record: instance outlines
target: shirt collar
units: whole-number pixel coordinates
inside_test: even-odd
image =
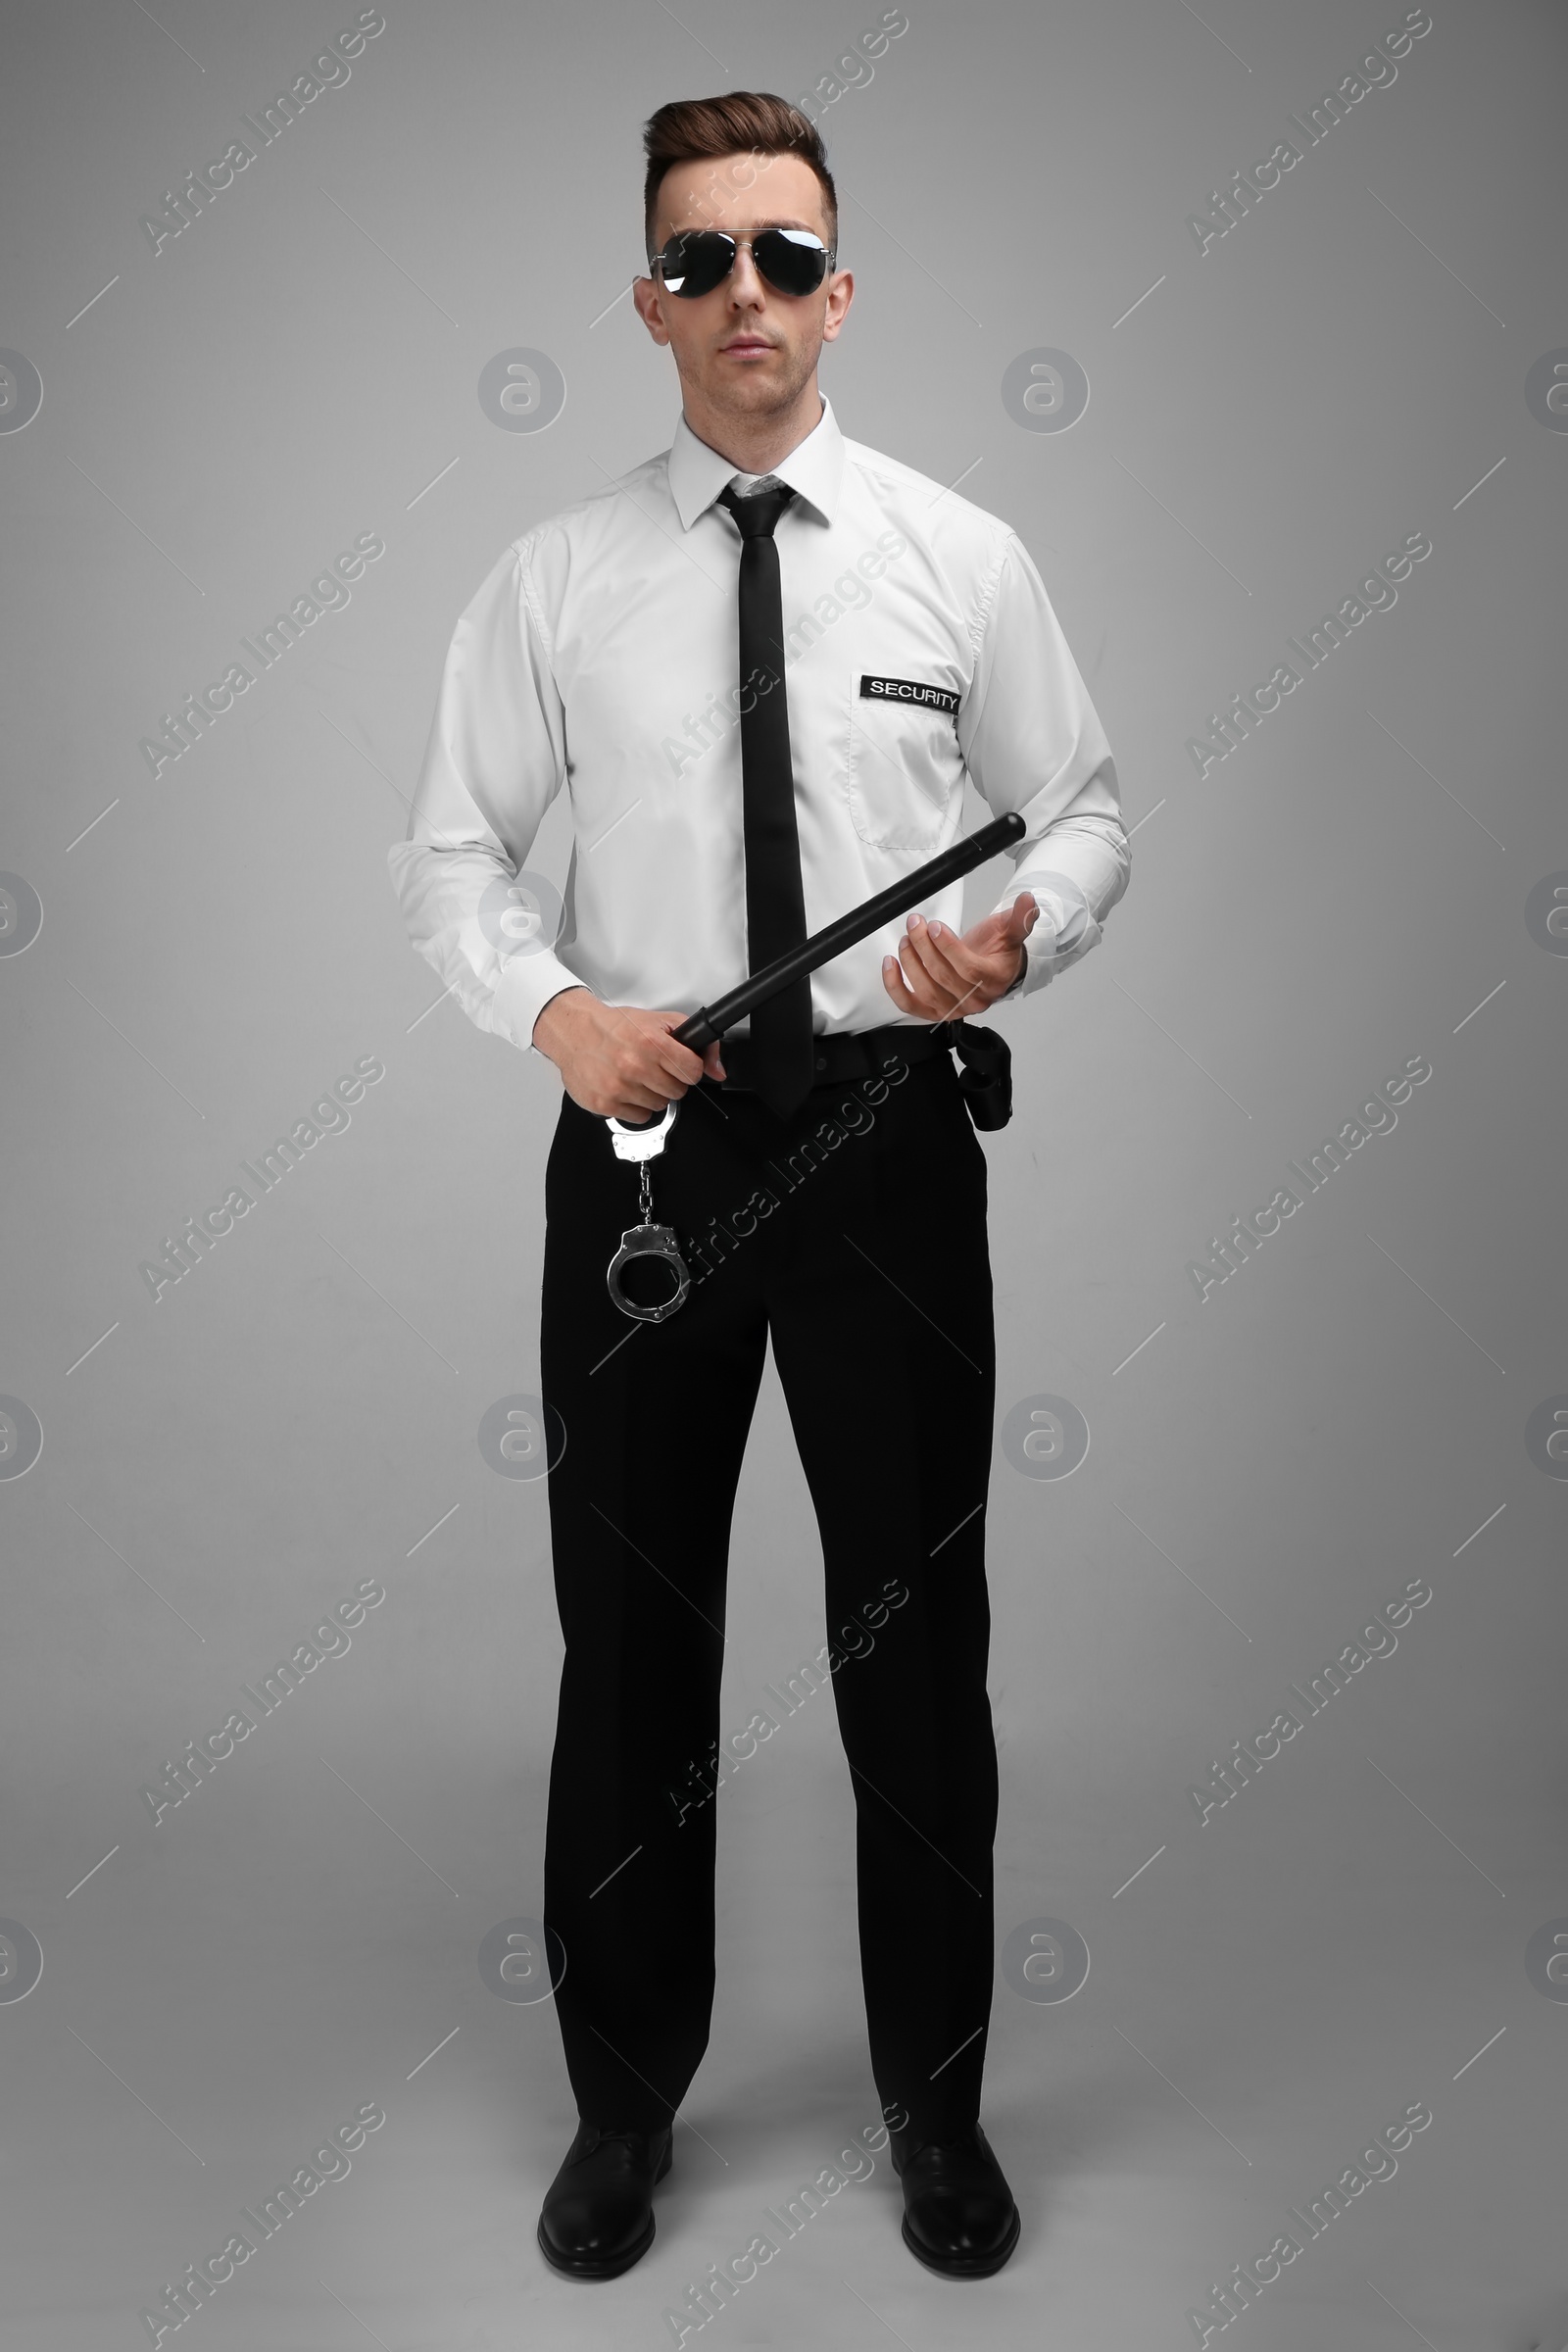
[[[844,440],[824,394],[822,414],[813,429],[784,458],[766,470],[791,488],[830,524],[835,518],[844,465]],[[682,414],[667,460],[670,490],[685,531],[708,510],[740,468],[694,434]]]

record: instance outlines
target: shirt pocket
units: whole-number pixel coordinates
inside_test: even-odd
[[[858,838],[874,848],[934,853],[940,846],[948,811],[964,773],[954,715],[939,709],[860,697],[858,690],[851,695],[844,783],[852,820]]]

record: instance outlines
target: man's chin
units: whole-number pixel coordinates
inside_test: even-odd
[[[714,410],[743,419],[785,414],[798,398],[805,378],[787,376],[770,364],[760,362],[754,365],[737,367],[732,363],[718,368],[704,389]]]

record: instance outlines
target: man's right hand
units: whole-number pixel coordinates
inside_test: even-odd
[[[559,1066],[567,1092],[581,1107],[596,1115],[639,1121],[681,1097],[706,1074],[719,1080],[725,1076],[717,1039],[701,1055],[676,1042],[671,1033],[689,1016],[683,1012],[606,1004],[584,987],[576,987],[558,994],[544,1005],[533,1026],[532,1043]]]

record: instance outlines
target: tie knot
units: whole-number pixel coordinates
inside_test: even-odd
[[[741,498],[731,485],[720,493],[719,500],[734,516],[743,539],[772,536],[780,515],[796,494],[791,487],[781,484],[776,488]]]

